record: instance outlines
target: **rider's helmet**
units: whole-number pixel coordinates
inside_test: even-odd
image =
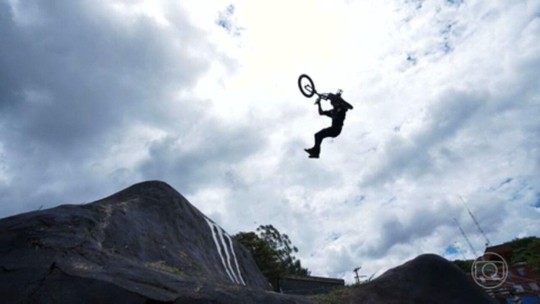
[[[342,89],[338,89],[336,93],[336,95],[340,95],[339,96],[343,93],[343,90]]]

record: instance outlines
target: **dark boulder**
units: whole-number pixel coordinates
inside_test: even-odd
[[[10,217],[0,220],[0,291],[3,303],[251,303],[308,303],[306,299],[269,292],[268,284],[248,251],[187,201],[182,195],[163,182],[152,181],[137,184],[102,200],[82,205],[65,205],[46,210],[32,212]]]
[[[362,286],[353,289],[343,300],[349,303],[378,304],[378,303],[393,304],[489,304],[496,303],[482,288],[478,286],[464,273],[455,265],[440,256],[432,254],[424,254],[400,266],[389,270],[376,279]]]

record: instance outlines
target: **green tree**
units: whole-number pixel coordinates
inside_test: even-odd
[[[453,263],[459,267],[462,271],[466,273],[470,273],[472,268],[473,260],[454,260]]]
[[[514,239],[510,244],[513,250],[512,259],[512,264],[522,262],[526,262],[533,270],[537,275],[540,275],[540,239],[536,237],[526,237],[524,238]]]
[[[528,247],[529,250],[528,263],[531,267],[537,276],[540,276],[540,239],[536,239],[529,244]]]
[[[287,234],[281,234],[276,228],[271,225],[261,225],[256,230],[263,241],[264,239],[276,252],[282,272],[290,275],[307,276],[310,274],[309,270],[301,266],[301,263],[293,254],[298,252],[297,247],[293,246]]]
[[[241,232],[233,236],[234,238],[246,247],[251,253],[257,265],[267,280],[275,286],[275,283],[279,277],[280,273],[279,261],[275,251],[267,242],[262,239],[254,232]]]
[[[268,281],[275,287],[280,276],[287,275],[308,276],[310,273],[308,269],[302,267],[300,261],[293,254],[299,251],[297,247],[293,246],[289,238],[286,234],[281,234],[276,228],[271,225],[260,225],[255,232],[240,232],[233,237],[245,246],[251,253],[254,258],[257,265]]]

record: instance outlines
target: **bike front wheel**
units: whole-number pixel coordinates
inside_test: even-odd
[[[302,74],[298,79],[298,85],[301,92],[304,96],[309,98],[316,94],[316,92],[314,84],[312,79],[306,74]]]

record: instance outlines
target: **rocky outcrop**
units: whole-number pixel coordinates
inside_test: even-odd
[[[308,300],[270,292],[266,281],[248,251],[233,239],[222,229],[193,206],[181,195],[165,183],[153,181],[138,184],[99,201],[82,205],[65,205],[50,209],[18,215],[0,220],[0,292],[3,303],[304,303]]]
[[[358,288],[352,289],[350,293],[340,299],[345,303],[380,304],[378,303],[392,304],[493,304],[497,303],[482,289],[478,286],[459,269],[456,265],[437,255],[431,254],[424,254],[400,266],[389,270],[376,279]]]
[[[388,271],[378,278],[358,288],[347,288],[324,297],[306,297],[285,295],[272,292],[249,252],[222,229],[193,206],[179,193],[163,182],[152,181],[137,184],[102,200],[82,205],[65,205],[50,209],[18,215],[0,220],[0,298],[2,303],[230,303],[238,304],[247,303],[321,303],[406,304],[437,303],[442,304],[493,303],[489,296],[452,263],[437,255],[424,255]]]

